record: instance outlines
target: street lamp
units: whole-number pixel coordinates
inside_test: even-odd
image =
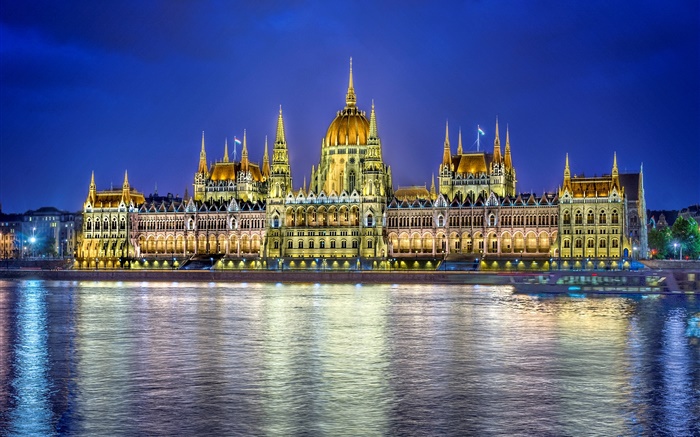
[[[674,251],[677,251],[678,245],[678,243],[674,242]],[[680,261],[680,256],[679,259]]]

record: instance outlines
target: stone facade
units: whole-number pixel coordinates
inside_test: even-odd
[[[270,161],[266,140],[262,166],[249,161],[246,133],[243,137],[241,160],[230,160],[226,142],[223,159],[207,166],[205,143],[202,135],[199,165],[194,177],[194,196],[181,198],[147,198],[130,188],[126,179],[121,191],[97,192],[92,179],[84,211],[83,236],[77,267],[118,267],[128,261],[135,267],[179,268],[197,264],[221,269],[230,266],[281,268],[285,266],[347,268],[364,265],[374,268],[392,267],[398,260],[428,260],[425,265],[438,266],[441,260],[545,260],[550,265],[587,258],[616,262],[632,254],[646,254],[646,223],[642,172],[619,175],[615,156],[611,175],[592,178],[571,176],[567,154],[562,187],[555,193],[518,193],[508,128],[502,154],[497,119],[493,152],[464,152],[460,132],[456,153],[452,153],[447,125],[436,189],[434,178],[429,191],[425,185],[393,190],[391,168],[384,162],[374,103],[369,116],[357,106],[351,63],[345,107],[337,113],[321,142],[320,159],[300,188],[294,189],[281,107],[278,116],[277,131]]]

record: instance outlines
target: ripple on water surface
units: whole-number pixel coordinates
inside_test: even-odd
[[[364,435],[369,434],[568,435],[699,434],[700,354],[697,341],[685,335],[687,321],[700,310],[700,303],[692,297],[666,297],[657,299],[544,297],[513,295],[508,287],[415,285],[235,284],[0,281],[0,434],[44,435],[56,432],[87,435],[300,434]]]

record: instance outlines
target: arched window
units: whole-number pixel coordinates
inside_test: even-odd
[[[277,228],[281,225],[280,224],[279,216],[277,216],[275,215],[272,220],[272,226],[273,228]]]
[[[583,223],[582,220],[582,214],[580,210],[577,210],[575,216],[575,224],[580,225]]]
[[[369,227],[374,226],[374,221],[373,216],[372,214],[368,214],[366,220],[368,228]]]
[[[355,173],[352,169],[349,173],[348,178],[348,192],[351,193],[355,188],[356,181],[356,177]]]
[[[301,241],[298,241],[298,247],[299,249],[303,249],[304,247],[303,241],[299,240]]]
[[[437,226],[439,227],[443,227],[444,225],[444,217],[442,215],[438,215],[437,220]]]
[[[617,210],[613,210],[612,212],[612,216],[611,220],[612,224],[618,224],[619,222],[619,218]]]
[[[601,211],[599,215],[599,224],[606,224],[606,215],[605,211]]]
[[[606,240],[602,239],[600,240],[599,241],[599,248],[603,249],[606,248]]]
[[[589,210],[587,216],[587,224],[594,224],[594,214],[592,210]]]
[[[569,247],[570,249],[570,241],[569,239],[565,239],[563,242],[563,247],[568,249]]]
[[[494,214],[490,214],[488,220],[489,227],[490,226],[496,226],[496,218]]]
[[[582,248],[582,240],[579,238],[578,237],[575,241],[575,248],[579,249]]]
[[[594,242],[594,240],[592,239],[588,239],[587,242],[587,248],[593,248],[595,247]]]

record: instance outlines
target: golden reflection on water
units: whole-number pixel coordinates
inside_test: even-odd
[[[386,372],[386,338],[384,327],[386,301],[384,294],[350,285],[324,286],[323,290],[310,284],[303,286],[278,286],[266,293],[262,309],[264,332],[263,374],[265,402],[264,415],[265,431],[272,434],[291,433],[298,428],[300,417],[315,431],[327,434],[344,434],[359,435],[365,432],[367,423],[371,423],[373,429],[381,433],[387,430],[387,406],[377,402],[389,397]]]
[[[695,299],[513,295],[510,287],[411,285],[236,284],[169,282],[154,283],[128,282],[25,283],[6,285],[0,282],[0,406],[13,412],[12,426],[28,426],[35,417],[42,425],[62,423],[66,431],[83,435],[322,434],[434,435],[439,434],[483,435],[496,434],[514,435],[649,434],[659,430],[674,435],[690,434],[698,420],[699,352],[683,332],[690,314],[700,310]],[[12,391],[46,404],[41,416],[27,416]],[[35,372],[17,359],[22,349],[36,351]],[[59,399],[50,398],[26,381],[38,381]],[[10,428],[0,421],[0,433]]]

